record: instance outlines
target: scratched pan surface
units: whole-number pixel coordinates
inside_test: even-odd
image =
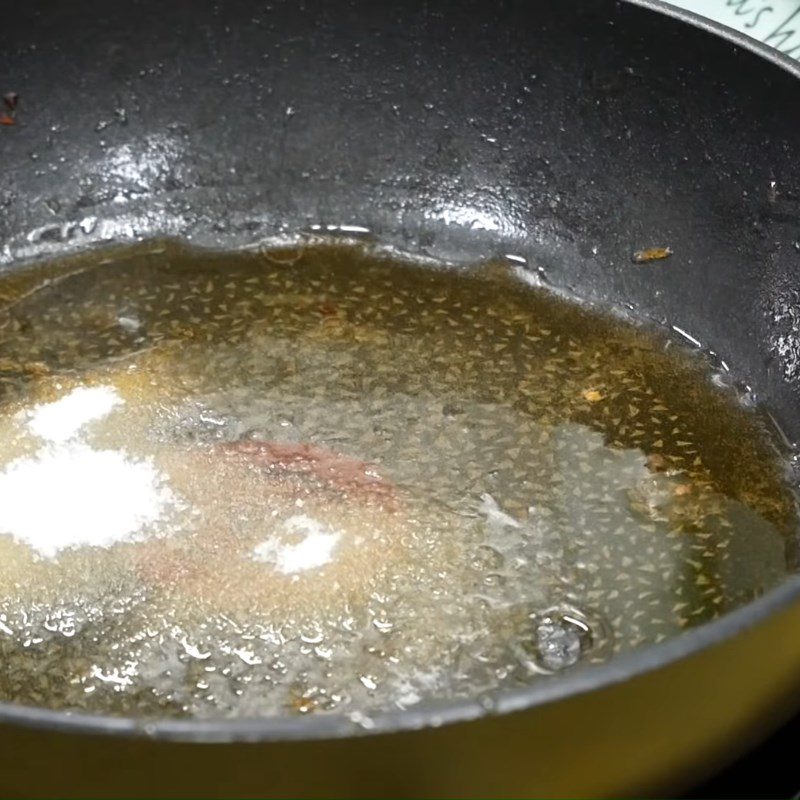
[[[47,3],[4,3],[0,89],[20,93],[15,123],[0,128],[0,269],[11,270],[33,259],[115,242],[170,235],[215,248],[241,247],[315,227],[362,226],[383,242],[457,263],[514,253],[543,269],[551,282],[605,305],[628,305],[640,316],[677,326],[725,358],[752,387],[791,441],[800,434],[800,83],[789,65],[648,8],[616,3],[430,2],[418,5],[357,2],[106,2]],[[672,791],[734,756],[788,712],[800,672],[800,580],[792,579],[747,607],[658,646],[506,696],[490,715],[477,702],[382,715],[368,732],[334,717],[284,720],[154,721],[81,717],[0,704],[0,785],[7,796],[148,794],[161,796],[594,795]],[[668,269],[632,269],[631,251],[656,242],[674,248]]]

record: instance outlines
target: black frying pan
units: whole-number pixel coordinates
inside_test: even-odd
[[[797,68],[777,56],[754,55],[740,45],[652,10],[609,1],[372,3],[346,0],[190,2],[10,2],[3,3],[0,90],[20,93],[15,124],[0,127],[0,262],[4,270],[53,253],[166,234],[207,246],[236,247],[312,228],[364,227],[382,241],[460,263],[511,252],[524,257],[551,281],[601,303],[628,305],[642,316],[677,326],[720,355],[751,385],[791,441],[800,435],[800,90]],[[5,795],[406,795],[602,795],[672,790],[737,753],[790,709],[800,677],[800,579],[792,579],[760,600],[712,624],[598,667],[507,695],[492,713],[473,702],[378,716],[368,732],[340,717],[156,722],[85,717],[0,704],[0,787]],[[666,269],[632,269],[632,250],[667,243],[675,252]]]

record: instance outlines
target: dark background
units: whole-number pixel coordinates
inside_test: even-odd
[[[695,787],[685,794],[686,798],[714,799],[719,798],[795,798],[800,797],[800,772],[797,768],[797,749],[800,742],[800,717],[795,717],[767,740],[729,767],[707,781]]]

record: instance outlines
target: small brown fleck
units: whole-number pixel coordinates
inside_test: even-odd
[[[632,255],[633,262],[638,264],[661,260],[668,258],[674,253],[670,247],[654,247],[636,251]]]
[[[8,114],[4,114],[0,115],[0,125],[11,126],[15,125],[16,121],[13,117]]]
[[[315,699],[303,696],[303,695],[292,694],[289,703],[290,709],[299,714],[306,714],[315,710],[317,703]]]
[[[10,111],[14,111],[18,105],[19,95],[15,92],[11,91],[7,92],[3,95],[3,101],[6,108]]]

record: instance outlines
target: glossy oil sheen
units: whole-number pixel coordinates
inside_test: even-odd
[[[490,263],[469,273],[419,266],[375,248],[321,245],[253,253],[209,254],[165,243],[65,260],[14,274],[2,285],[2,471],[45,448],[25,426],[32,407],[62,398],[79,387],[112,387],[123,400],[121,407],[81,430],[80,443],[154,463],[180,503],[138,536],[107,548],[67,548],[55,559],[42,559],[8,533],[0,538],[2,699],[63,708],[138,714],[214,716],[347,712],[353,714],[494,692],[667,638],[744,603],[781,581],[792,570],[794,502],[767,430],[731,391],[716,387],[707,361],[630,324],[525,285],[505,266]],[[290,574],[254,556],[277,536],[296,543],[301,517],[338,536],[332,561]]]

